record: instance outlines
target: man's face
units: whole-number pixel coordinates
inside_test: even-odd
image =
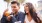
[[[11,4],[12,11],[15,13],[16,12],[18,12],[19,8],[19,6],[15,3],[16,4]]]

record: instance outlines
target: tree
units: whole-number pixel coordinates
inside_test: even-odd
[[[18,0],[19,3],[23,3],[25,1],[23,0]]]
[[[7,2],[7,9],[9,5],[9,3],[12,1],[10,0],[5,0],[3,1]]]

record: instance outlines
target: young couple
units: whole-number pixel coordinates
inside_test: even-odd
[[[6,9],[1,20],[1,23],[13,23],[17,21],[21,21],[21,23],[41,23],[41,21],[39,17],[38,17],[33,5],[31,4],[33,3],[26,3],[24,7],[24,12],[26,13],[20,12],[19,13],[20,5],[17,1],[12,1],[11,3],[11,7],[12,11],[11,15],[13,15],[13,17],[9,16],[6,17],[5,13],[6,14],[5,12],[7,11]],[[6,18],[7,18],[7,19],[6,20]]]

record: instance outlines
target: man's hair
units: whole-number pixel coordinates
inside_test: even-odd
[[[19,7],[20,4],[16,1],[12,1],[11,4],[17,4]]]

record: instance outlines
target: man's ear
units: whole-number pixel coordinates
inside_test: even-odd
[[[20,5],[19,8],[20,10]]]

